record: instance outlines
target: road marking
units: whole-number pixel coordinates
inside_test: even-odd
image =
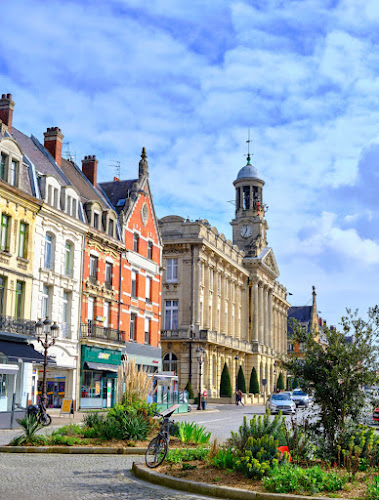
[[[214,419],[215,420],[199,421],[195,423],[201,424],[206,423],[210,423],[220,421],[231,420],[235,419],[232,417],[230,418]]]

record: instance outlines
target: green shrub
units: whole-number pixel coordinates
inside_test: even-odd
[[[367,500],[379,500],[379,476],[376,476],[372,482],[368,484],[366,496]]]
[[[270,473],[271,467],[277,465],[280,458],[281,454],[278,450],[279,441],[274,439],[274,437],[266,435],[258,438],[249,437],[245,447],[242,451],[237,452],[238,459],[235,462],[235,467],[242,472],[249,478],[260,478]]]
[[[209,460],[210,464],[219,469],[233,469],[236,461],[236,455],[233,449],[222,447],[217,450],[217,451]]]
[[[193,449],[186,448],[170,450],[167,455],[166,460],[169,463],[180,463],[188,461],[198,460],[200,461],[204,460],[208,457],[210,450],[201,446]]]
[[[259,384],[257,374],[255,367],[253,367],[250,378],[249,391],[249,393],[254,394],[259,394],[260,390],[259,389]]]
[[[277,388],[280,390],[284,390],[285,386],[284,385],[284,378],[282,372],[280,372],[277,382]]]
[[[84,426],[90,428],[97,427],[101,426],[104,422],[104,415],[98,412],[93,412],[85,414],[82,420]]]
[[[285,438],[285,443],[288,447],[292,458],[295,462],[299,461],[303,462],[312,459],[315,451],[315,447],[310,429],[309,423],[307,418],[300,421],[295,416],[291,416],[291,421],[286,421],[283,427]]]
[[[280,445],[286,444],[284,433],[284,424],[285,420],[280,411],[274,418],[275,419],[270,420],[269,411],[264,416],[260,415],[259,416],[255,415],[248,423],[245,415],[243,419],[243,423],[240,427],[237,433],[232,432],[229,440],[229,444],[241,450],[244,449],[250,437],[256,438],[260,438],[266,435],[271,436],[278,440]]]
[[[15,419],[19,424],[23,430],[24,434],[12,440],[10,444],[15,446],[27,444],[35,444],[39,443],[39,436],[36,435],[37,431],[43,426],[37,422],[36,416],[32,414],[24,417],[20,419]]]
[[[194,399],[195,397],[193,389],[190,381],[189,380],[185,388],[185,389],[188,393],[188,398],[190,399]]]
[[[225,362],[221,376],[220,387],[220,396],[223,397],[231,397],[232,395],[232,391],[230,377],[228,368],[226,364]]]
[[[53,437],[54,435],[69,436],[82,435],[83,431],[83,429],[80,425],[76,424],[73,424],[69,425],[63,426],[58,429],[53,431],[52,433]]]
[[[237,377],[237,389],[243,391],[241,392],[246,393],[246,383],[244,373],[242,367],[240,365]]]
[[[200,426],[193,422],[180,422],[178,425],[178,434],[180,439],[183,443],[206,444],[209,442],[211,436],[211,432],[207,432],[204,426]]]
[[[298,466],[285,463],[278,467],[274,467],[270,477],[264,477],[263,482],[264,488],[270,492],[279,493],[293,493],[300,494],[309,493],[314,494],[323,491],[332,492],[337,491],[342,489],[344,485],[348,480],[347,474],[341,474],[336,471],[323,471],[320,466],[315,466],[310,468],[304,469]]]

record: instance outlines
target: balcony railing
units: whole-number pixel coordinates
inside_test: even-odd
[[[87,338],[92,339],[106,340],[123,344],[125,343],[125,332],[102,326],[90,322],[86,323],[81,323],[81,338],[83,339]]]
[[[0,331],[12,333],[16,333],[34,336],[35,334],[35,321],[28,320],[22,319],[18,319],[11,316],[7,316],[1,315],[0,318]]]

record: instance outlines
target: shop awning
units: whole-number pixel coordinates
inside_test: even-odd
[[[89,369],[93,370],[104,371],[108,371],[117,373],[118,371],[118,365],[104,363],[88,362],[88,361],[85,363]]]
[[[17,361],[20,359],[25,362],[34,363],[40,363],[44,361],[44,357],[42,354],[35,350],[33,346],[23,342],[16,342],[0,341],[0,353],[3,353],[9,360],[13,361]],[[49,364],[56,363],[49,358]]]
[[[10,364],[6,364],[0,363],[0,374],[17,374],[19,370],[19,366],[18,365]]]

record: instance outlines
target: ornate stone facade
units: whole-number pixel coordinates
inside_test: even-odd
[[[240,172],[234,184],[236,188],[236,212],[233,222],[233,242],[229,241],[205,220],[189,221],[177,216],[169,216],[161,219],[160,225],[164,246],[164,272],[162,294],[164,315],[161,339],[163,363],[163,369],[178,372],[181,387],[185,387],[189,380],[196,392],[199,387],[199,363],[197,359],[197,349],[202,346],[205,350],[205,358],[201,376],[201,390],[207,388],[209,396],[216,398],[220,396],[220,378],[225,363],[228,367],[234,391],[240,365],[243,370],[248,388],[252,367],[257,371],[261,392],[271,393],[274,389],[279,372],[277,361],[280,355],[287,351],[287,312],[289,307],[286,290],[277,280],[279,273],[273,251],[267,245],[267,225],[262,195],[264,182],[260,179],[256,170],[249,162]]]

